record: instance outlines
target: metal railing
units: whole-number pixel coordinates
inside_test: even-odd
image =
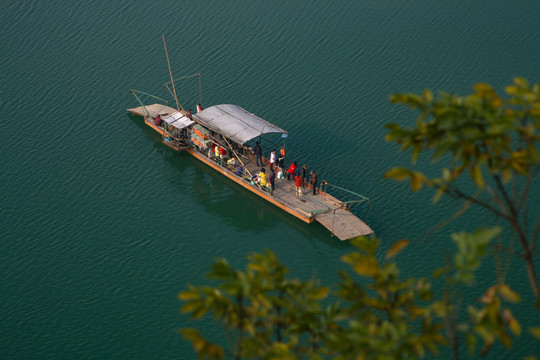
[[[353,195],[355,198],[351,200],[341,200],[341,208],[348,210],[353,206],[360,203],[367,201],[369,205],[370,199],[362,195],[341,187],[331,184],[326,181],[321,181],[319,188],[320,193],[328,193],[328,187],[332,188],[349,195]],[[323,208],[315,210],[311,212],[311,217],[321,213],[329,212],[335,210],[313,198],[311,199],[323,206]],[[366,220],[367,218],[367,212],[366,214]],[[338,198],[339,195],[335,197]]]

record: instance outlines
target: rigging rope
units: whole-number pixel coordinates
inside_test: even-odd
[[[174,81],[181,80],[194,77],[197,76],[199,77],[199,104],[202,104],[202,85],[201,83],[202,73],[199,73],[195,74],[189,75],[174,79],[171,81],[163,83],[163,88],[166,88],[173,97],[175,96],[169,87],[170,84],[172,84],[174,90]]]
[[[164,99],[158,97],[141,91],[135,90],[131,89],[133,90],[129,90],[136,96],[137,100],[139,98],[134,94],[138,93],[151,97],[164,102],[167,103],[168,103],[168,101]]]

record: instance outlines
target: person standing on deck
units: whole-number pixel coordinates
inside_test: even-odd
[[[256,166],[263,166],[262,159],[262,149],[258,141],[257,141],[255,146],[253,149],[253,151],[256,157]],[[261,165],[259,165],[259,159],[261,163]]]
[[[288,170],[287,179],[288,180],[290,180],[291,176],[294,176],[297,166],[297,162],[295,160],[290,166]]]
[[[280,155],[277,162],[277,165],[283,172],[284,168],[284,156],[280,154]]]
[[[276,175],[273,169],[272,170],[271,168],[270,173],[268,180],[270,184],[270,195],[273,196],[273,192],[275,187],[275,179]]]
[[[297,196],[301,196],[303,195],[302,188],[302,178],[300,174],[301,173],[297,173],[295,177],[295,181],[296,193]]]
[[[216,144],[214,150],[215,158],[217,162],[219,162],[220,156],[219,148],[219,144]]]
[[[307,170],[306,165],[303,165],[301,175],[302,173],[302,186],[305,190],[306,186]]]
[[[311,171],[311,182],[313,189],[313,195],[316,195],[317,183],[317,174],[313,171]]]
[[[267,184],[267,180],[265,168],[262,168],[259,174],[259,183],[261,187],[265,187]]]
[[[271,151],[270,158],[270,170],[273,170],[276,163],[276,151],[275,149]]]
[[[187,113],[186,112],[186,117],[190,119],[191,121],[192,119],[192,109],[189,109]]]

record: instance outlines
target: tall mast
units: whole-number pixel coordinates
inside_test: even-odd
[[[163,34],[162,37],[166,54],[171,80],[172,85],[173,89],[174,96],[177,106],[177,110],[183,112],[184,114],[185,110],[184,109],[178,101],[175,89],[175,87],[172,74],[168,53],[164,36]]]

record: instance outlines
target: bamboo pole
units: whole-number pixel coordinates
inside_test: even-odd
[[[240,158],[240,157],[234,150],[228,140],[224,137],[224,139],[228,146],[232,151],[238,160],[243,166],[245,170],[252,179],[253,176],[247,167],[242,161]],[[257,183],[255,184],[262,190],[263,190],[261,185]]]
[[[167,49],[165,39],[163,34],[162,37],[166,54],[168,65],[169,70],[171,79],[172,86],[173,88],[174,96],[177,106],[177,110],[183,112],[181,113],[185,113],[184,109],[178,101],[173,78],[170,63]]]

